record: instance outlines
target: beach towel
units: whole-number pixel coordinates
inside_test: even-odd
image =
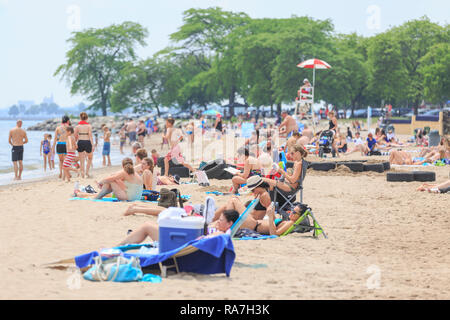
[[[208,274],[225,273],[228,278],[235,259],[235,254],[233,244],[229,235],[224,234],[208,238],[204,238],[191,241],[176,249],[162,253],[153,255],[126,252],[122,253],[125,258],[134,257],[138,257],[140,262],[140,267],[149,267],[168,260],[177,253],[188,246],[192,246],[198,249],[197,251],[177,258],[178,265],[180,272],[190,272],[202,274]],[[83,268],[92,265],[95,257],[100,254],[96,251],[74,257],[77,268]]]
[[[122,201],[114,197],[105,197],[101,199],[87,198],[77,197],[73,197],[68,200],[88,200],[98,202],[118,202]],[[144,200],[143,199],[139,200],[130,201],[128,200],[123,202],[136,202],[136,201],[148,203],[158,203],[158,201],[154,201]],[[187,200],[191,199],[191,195],[181,195],[181,198]]]
[[[236,233],[233,239],[234,240],[260,240],[276,238],[278,237],[275,235],[264,235],[257,232],[253,230],[247,229],[239,229]]]

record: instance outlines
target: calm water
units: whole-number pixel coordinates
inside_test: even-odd
[[[27,131],[27,128],[40,122],[41,121],[28,121],[24,120],[22,126],[27,132],[29,142],[24,145],[24,161],[23,159],[24,170],[22,176],[22,180],[37,178],[59,174],[59,159],[55,155],[55,169],[51,170],[43,171],[43,159],[40,155],[40,144],[43,139],[44,133],[51,133],[54,137],[54,132]],[[16,126],[16,120],[0,120],[0,185],[8,184],[12,182],[14,177],[13,165],[11,159],[11,147],[8,141],[9,130]],[[110,156],[112,165],[118,165],[125,156],[120,154],[117,136],[113,137]],[[93,164],[94,168],[102,167],[102,140],[99,138],[98,147],[94,154]]]

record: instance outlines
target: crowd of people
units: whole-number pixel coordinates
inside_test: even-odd
[[[290,215],[281,216],[275,214],[273,194],[275,189],[286,194],[296,192],[301,185],[305,173],[303,163],[304,159],[310,155],[316,155],[322,130],[316,133],[307,125],[298,122],[286,112],[281,112],[282,120],[276,130],[272,124],[256,125],[255,130],[238,150],[239,164],[233,163],[240,170],[234,174],[230,182],[230,190],[232,194],[239,194],[244,189],[260,201],[241,227],[265,235],[281,235],[299,218],[301,206],[290,207]],[[200,124],[197,128],[191,120],[182,128],[175,128],[175,119],[167,118],[162,136],[161,153],[167,143],[169,149],[162,160],[158,152],[153,146],[150,154],[145,147],[145,137],[155,129],[155,123],[136,122],[130,119],[119,129],[120,152],[125,155],[124,148],[127,142],[131,146],[132,156],[123,158],[120,170],[96,182],[98,191],[92,190],[75,190],[74,196],[100,199],[113,193],[118,200],[132,201],[141,199],[143,190],[155,190],[156,186],[175,185],[180,184],[180,177],[168,175],[172,164],[185,166],[193,176],[197,170],[189,163],[185,161],[180,143],[185,138],[190,144],[194,143],[194,130],[201,130],[202,134],[208,129],[204,118],[200,118]],[[328,128],[333,137],[331,147],[337,157],[343,156],[358,152],[362,155],[380,155],[382,151],[389,151],[390,163],[399,165],[419,164],[450,158],[449,138],[442,137],[439,146],[422,149],[417,160],[408,152],[396,148],[410,146],[398,139],[392,129],[385,130],[377,128],[374,133],[368,132],[365,142],[361,137],[360,130],[353,133],[349,126],[342,132],[334,112],[330,110]],[[53,135],[45,134],[40,148],[44,161],[44,167],[54,168],[54,154],[58,156],[59,162],[60,178],[70,182],[74,171],[84,178],[91,177],[93,154],[98,142],[94,140],[94,134],[86,113],[82,112],[78,123],[73,126],[69,118],[65,115]],[[204,217],[209,216],[218,233],[225,233],[248,205],[241,202],[239,197],[233,196],[226,204],[218,208],[210,205],[205,205]],[[22,171],[23,145],[29,141],[19,119],[16,127],[10,131],[9,141],[12,146],[12,157],[16,174],[15,179],[20,179]],[[148,236],[154,240],[158,238],[157,227],[154,223],[147,223],[128,236],[122,243],[141,242]],[[157,215],[166,208],[153,204],[139,204],[133,203],[125,210],[124,215],[143,214]],[[111,129],[103,125],[103,148],[102,153],[104,166],[111,166]],[[227,127],[219,114],[212,127],[214,139],[221,139],[227,132]],[[418,191],[447,192],[449,185],[448,181],[441,184],[419,186]],[[293,163],[292,168],[287,169],[278,163],[283,155]],[[155,167],[159,160],[164,163],[164,170],[158,173]],[[418,135],[415,143],[423,143],[423,137]],[[282,139],[275,139],[276,135]]]

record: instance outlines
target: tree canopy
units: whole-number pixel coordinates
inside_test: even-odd
[[[354,109],[368,106],[379,107],[384,103],[417,108],[424,100],[441,105],[449,99],[449,52],[450,28],[432,22],[426,17],[409,21],[371,37],[364,37],[357,34],[337,34],[332,21],[294,16],[282,19],[253,19],[243,12],[229,12],[217,7],[203,9],[188,9],[183,14],[183,25],[175,32],[170,35],[171,45],[150,57],[138,60],[133,49],[138,45],[145,45],[147,30],[138,24],[129,22],[100,29],[91,29],[73,34],[69,41],[73,47],[67,52],[67,62],[59,67],[55,74],[70,82],[71,92],[86,95],[93,103],[91,107],[100,108],[105,115],[107,110],[120,111],[130,107],[139,112],[145,112],[165,106],[188,110],[194,107],[207,107],[211,104],[228,104],[232,115],[237,98],[242,98],[246,105],[261,107],[293,103],[298,89],[304,78],[312,78],[312,70],[296,68],[297,64],[307,59],[316,58],[327,61],[333,69],[316,71],[315,101],[322,100],[337,107]]]

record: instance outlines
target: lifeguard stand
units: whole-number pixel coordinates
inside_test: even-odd
[[[299,122],[302,118],[306,118],[309,122],[310,121],[315,133],[315,122],[313,109],[312,107],[314,103],[314,87],[310,86],[311,87],[299,87],[298,94],[296,98],[296,104],[295,111],[294,115]]]

